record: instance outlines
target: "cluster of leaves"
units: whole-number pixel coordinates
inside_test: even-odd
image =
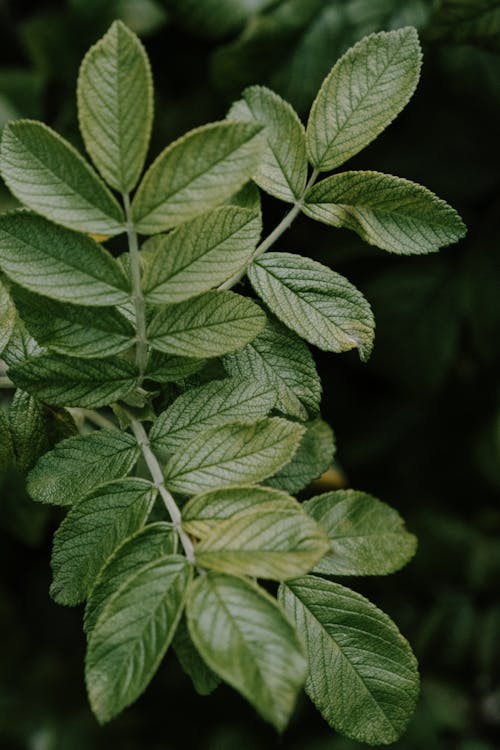
[[[300,505],[293,497],[330,465],[334,450],[331,429],[318,417],[321,388],[312,356],[303,340],[329,352],[357,349],[366,360],[373,344],[374,320],[367,300],[346,278],[313,260],[286,252],[267,252],[300,212],[325,224],[352,229],[368,242],[398,255],[429,253],[462,237],[465,228],[455,211],[425,188],[403,179],[375,172],[339,172],[316,183],[319,173],[333,171],[378,136],[408,102],[419,78],[420,49],[414,28],[369,36],[339,59],[319,90],[305,129],[292,107],[269,89],[251,86],[231,108],[227,120],[193,130],[164,149],[141,178],[152,126],[152,82],[148,61],[140,41],[121,23],[115,23],[83,60],[78,86],[80,132],[99,175],[70,144],[41,123],[25,120],[6,124],[2,139],[0,171],[11,192],[26,208],[0,216],[1,317],[5,360],[19,400],[4,426],[2,455],[27,469],[41,455],[28,477],[28,491],[36,501],[70,507],[54,538],[52,598],[65,605],[86,601],[87,685],[92,708],[101,721],[107,721],[142,694],[171,643],[199,692],[210,692],[221,678],[239,691],[279,730],[286,725],[302,685],[331,727],[371,744],[393,742],[402,732],[415,705],[418,683],[414,654],[391,620],[361,595],[329,579],[333,576],[387,574],[407,563],[416,546],[397,513],[373,497],[354,491],[330,492]],[[107,426],[59,441],[51,451],[42,439],[46,403]],[[256,186],[292,207],[277,228],[262,242],[260,199]],[[229,290],[247,274],[259,302]],[[255,578],[278,583],[277,602]],[[113,239],[106,250],[101,241],[127,234],[128,253]],[[111,406],[117,422],[90,410]],[[16,416],[24,431],[20,438],[12,427]],[[22,459],[26,444],[33,452],[28,465]],[[139,250],[138,234],[148,236]]]

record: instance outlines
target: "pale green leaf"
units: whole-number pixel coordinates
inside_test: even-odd
[[[191,575],[191,567],[183,556],[170,555],[144,566],[133,576],[127,580],[105,606],[90,635],[86,660],[86,680],[90,703],[95,714],[101,723],[107,722],[139,697],[154,675],[173,637],[183,609],[186,592]]]
[[[307,419],[309,412],[313,415],[319,411],[322,389],[314,360],[307,346],[297,335],[275,320],[269,318],[265,327],[253,341],[241,350],[226,355],[223,360],[225,369],[232,376],[246,378],[251,381],[270,385],[277,394],[277,408],[284,413],[302,419]]]
[[[263,419],[251,425],[234,423],[212,428],[198,435],[188,444],[181,447],[168,461],[165,468],[166,481],[171,490],[185,494],[193,494],[216,487],[261,481],[275,472],[291,459],[298,445],[304,430],[301,425],[276,417]]]
[[[41,354],[30,358],[10,368],[9,375],[17,386],[46,402],[62,406],[78,406],[92,408],[107,405],[124,397],[136,387],[138,377],[134,364],[118,358],[96,359],[81,359],[58,354]]]
[[[219,676],[242,694],[266,720],[270,722],[279,730],[283,730],[293,710],[297,696],[307,674],[307,663],[303,654],[303,648],[293,627],[272,598],[256,585],[242,579],[223,574],[209,572],[206,576],[198,578],[190,587],[187,602],[187,616],[189,631],[194,643],[206,662]]]
[[[120,21],[115,21],[105,35],[86,54],[80,68],[77,90],[79,123],[85,146],[95,165],[108,184],[121,193],[128,193],[135,187],[143,168],[148,148],[153,118],[153,94],[152,77],[146,52],[137,36]]]
[[[60,302],[39,296],[18,287],[14,292],[14,299],[20,315],[27,328],[41,346],[49,348],[59,353],[80,357],[91,358],[107,356],[118,353],[133,346],[135,337],[134,329],[130,322],[113,307],[95,307],[89,308]]]
[[[24,211],[17,211],[0,216],[0,267],[13,281],[34,292],[62,301],[85,305],[112,305],[126,302],[130,295],[129,281],[114,259],[91,238],[57,226],[43,218]]]
[[[18,120],[7,124],[4,129],[1,144],[1,174],[8,187],[19,201],[34,211],[49,219],[77,231],[107,235],[115,235],[124,231],[124,216],[121,207],[100,178],[78,152],[70,144],[41,122],[26,120]]]
[[[176,355],[191,357],[216,357],[241,348],[254,339],[265,325],[266,318],[264,313],[253,301],[230,291],[210,291],[196,298],[173,305],[164,305],[154,314],[148,324],[147,335],[152,347],[160,351]]]
[[[0,280],[0,355],[6,347],[14,330],[16,319],[16,310],[9,293],[4,285]]]
[[[334,435],[328,424],[319,418],[308,425],[295,454],[289,463],[265,482],[269,486],[292,493],[296,493],[305,488],[331,466],[335,451]]]
[[[199,433],[203,432],[209,427],[237,421],[251,423],[268,414],[275,404],[275,395],[270,386],[235,378],[230,378],[225,380],[211,382],[197,388],[190,389],[176,399],[158,418],[153,426],[149,436],[153,446],[169,452],[179,449]]]
[[[226,205],[185,224],[168,234],[152,237],[143,245],[142,252],[147,253],[142,282],[146,300],[148,304],[177,303],[205,292],[221,284],[249,262],[260,236],[261,222],[259,215],[246,209]]]
[[[403,732],[414,710],[418,694],[419,681],[416,660],[408,643],[388,616],[361,595],[335,583],[311,575],[281,585],[278,598],[299,631],[305,637],[310,669],[305,690],[326,721],[337,731],[355,740],[372,744],[388,744],[397,740]]]
[[[151,509],[157,490],[151,482],[137,478],[126,478],[102,485],[83,497],[80,501],[73,506],[55,533],[51,561],[53,579],[50,591],[52,598],[60,604],[75,605],[86,599],[102,567],[108,558],[125,539],[143,526]]]
[[[9,410],[9,424],[17,466],[23,474],[32,468],[40,456],[48,450],[49,445],[48,420],[42,404],[32,396],[20,389],[16,389]]]
[[[249,269],[249,278],[255,290],[274,314],[303,338],[323,350],[341,352],[357,348],[363,361],[368,359],[373,345],[374,331],[374,320],[369,304],[361,293],[346,279],[318,262],[293,254],[272,252],[255,261]]]
[[[141,528],[126,539],[115,550],[100,570],[88,597],[85,609],[84,624],[84,630],[88,635],[94,627],[108,601],[128,579],[137,573],[143,566],[169,554],[173,553],[173,538],[171,526],[163,522],[156,522]]]
[[[256,485],[242,485],[212,490],[194,496],[183,506],[182,511],[183,526],[190,535],[200,538],[206,537],[213,527],[223,521],[248,514],[254,514],[262,511],[289,510],[297,510],[298,504],[294,498],[282,491]]]
[[[352,490],[340,490],[315,497],[304,504],[304,508],[326,531],[330,540],[330,551],[317,565],[314,572],[326,575],[382,575],[394,572],[405,565],[415,555],[416,545],[416,537],[405,530],[403,519],[395,510],[368,494]]]
[[[330,225],[351,229],[368,243],[398,254],[421,254],[433,252],[460,239],[465,233],[465,227],[456,211],[426,188],[401,178],[376,172],[360,171],[332,175],[314,186],[307,194],[303,209],[308,216]]]
[[[310,571],[328,550],[329,546],[325,532],[315,522],[311,523],[297,502],[296,507],[275,509],[259,507],[254,513],[248,513],[234,517],[216,524],[204,538],[195,546],[196,562],[206,568],[235,575],[244,575],[281,581],[303,575]]]
[[[57,505],[72,505],[100,484],[126,476],[136,462],[140,451],[135,439],[129,434],[117,431],[100,430],[89,434],[71,437],[58,443],[53,450],[43,456],[28,476],[27,489],[32,498],[39,502]]]
[[[178,225],[221,204],[243,186],[252,176],[258,165],[264,144],[260,126],[247,123],[219,122],[206,125],[191,131],[170,145],[160,154],[147,171],[134,197],[132,206],[134,221],[139,232],[146,234],[154,234]]]
[[[413,94],[419,79],[421,60],[421,51],[416,30],[412,26],[393,31],[376,33],[364,38],[350,49],[340,58],[324,81],[312,106],[307,127],[307,144],[309,157],[315,168],[321,171],[331,171],[359,152],[372,141],[388,126],[407,104]]]
[[[189,634],[185,618],[181,618],[172,645],[182,669],[191,679],[196,692],[200,695],[208,695],[212,693],[220,683],[220,679],[206,664],[194,645]]]
[[[276,198],[293,203],[302,197],[306,185],[308,163],[306,149],[305,130],[298,116],[289,103],[268,88],[261,86],[252,86],[244,90],[241,99],[233,104],[228,115],[228,119],[238,121],[247,121],[257,123],[265,128],[266,144],[259,166],[252,179],[264,190]]]
[[[167,355],[161,352],[156,351],[152,351],[147,365],[145,377],[160,383],[164,383],[177,382],[192,375],[204,367],[206,360],[189,357],[183,357],[172,355]]]

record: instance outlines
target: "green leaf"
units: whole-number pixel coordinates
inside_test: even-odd
[[[322,389],[314,360],[306,344],[296,335],[276,320],[268,319],[265,327],[253,341],[241,350],[225,355],[223,362],[225,368],[230,375],[269,385],[274,389],[277,395],[277,408],[285,414],[306,420],[309,413],[314,416],[319,410]]]
[[[8,343],[2,354],[2,358],[9,368],[23,361],[31,356],[41,353],[41,349],[31,335],[29,334],[20,318],[16,315],[15,323]]]
[[[0,280],[0,354],[4,351],[13,333],[16,320],[16,310],[11,298],[4,284]]]
[[[337,731],[355,740],[372,744],[388,744],[397,740],[403,732],[414,710],[418,694],[418,677],[417,664],[409,645],[389,617],[361,595],[335,583],[311,576],[307,576],[281,585],[278,597],[285,610],[305,638],[310,669],[306,684],[306,692],[327,722]]]
[[[187,602],[187,618],[190,634],[195,645],[210,668],[245,697],[267,721],[271,722],[278,730],[283,730],[293,710],[297,695],[307,674],[307,663],[304,657],[302,645],[295,631],[273,599],[260,588],[251,582],[228,575],[209,572],[206,576],[198,578],[190,587]]]
[[[89,594],[85,608],[84,625],[85,632],[89,634],[94,627],[107,603],[126,581],[138,572],[144,566],[173,552],[173,540],[171,526],[163,521],[147,525],[135,532],[119,545],[107,560],[101,569]]]
[[[12,438],[7,417],[2,408],[0,408],[0,480],[2,480],[4,475],[13,465],[15,461],[14,451]]]
[[[154,447],[170,452],[177,450],[209,427],[235,422],[251,423],[268,414],[275,404],[275,393],[269,386],[236,378],[230,378],[225,380],[211,382],[197,388],[190,389],[180,396],[158,417],[151,430],[149,438]]]
[[[394,572],[405,565],[414,556],[416,549],[416,537],[405,530],[404,523],[397,511],[368,494],[352,490],[339,490],[318,496],[306,502],[303,507],[326,531],[330,540],[330,552],[316,565],[315,572],[325,575],[383,575]]]
[[[194,496],[183,506],[182,511],[183,526],[190,535],[203,539],[216,525],[223,521],[248,514],[280,510],[297,511],[297,501],[286,493],[279,490],[253,485],[242,485],[233,487],[211,490]]]
[[[137,373],[133,364],[117,358],[97,359],[80,359],[57,354],[42,354],[29,358],[9,369],[9,375],[17,386],[44,401],[61,406],[77,406],[93,408],[109,404],[124,397],[134,389],[137,384]]]
[[[142,283],[146,301],[150,304],[177,303],[203,293],[223,283],[248,263],[259,239],[261,228],[260,216],[253,211],[226,205],[193,220],[166,235],[158,235],[149,239],[143,246],[142,252],[147,254]]]
[[[14,290],[14,299],[18,310],[27,328],[41,346],[49,348],[59,353],[88,358],[107,356],[121,352],[133,345],[135,336],[134,329],[130,322],[113,307],[96,307],[90,308],[54,301],[34,294],[19,287]]]
[[[265,324],[266,318],[262,310],[252,301],[231,291],[211,291],[192,299],[173,305],[161,306],[148,323],[147,335],[152,347],[160,351],[176,355],[191,357],[215,357],[243,347],[257,336]]]
[[[495,0],[442,0],[436,8],[436,12],[425,32],[426,40],[442,42],[454,42],[460,44],[473,44],[483,48],[498,52],[500,48],[499,38],[500,26],[500,7]]]
[[[258,482],[274,473],[290,460],[296,450],[304,429],[297,424],[278,417],[263,419],[251,425],[235,423],[212,428],[196,436],[188,445],[184,445],[169,459],[165,468],[166,481],[171,490],[185,494],[195,494],[201,491],[215,487],[254,482]]]
[[[91,238],[59,227],[41,217],[22,211],[0,215],[0,267],[13,281],[34,292],[62,301],[85,305],[112,305],[126,302],[130,295],[128,279],[114,259]]]
[[[359,152],[372,141],[388,126],[407,104],[413,94],[419,79],[421,60],[421,52],[416,30],[410,26],[395,31],[374,33],[363,39],[350,49],[340,58],[324,81],[312,106],[307,127],[307,144],[309,157],[314,167],[320,171],[331,171]]]
[[[367,360],[372,349],[374,333],[374,320],[369,304],[360,292],[346,279],[318,262],[294,254],[270,252],[253,263],[248,274],[253,287],[274,314],[303,338],[323,350],[341,352],[357,348],[363,361]]]
[[[43,405],[36,398],[17,388],[13,397],[9,410],[9,424],[17,466],[23,474],[30,470],[42,454],[46,452],[49,446],[49,440],[47,420]]]
[[[306,185],[308,163],[306,149],[305,130],[298,116],[289,103],[268,88],[261,86],[252,86],[244,90],[241,99],[233,104],[228,115],[228,119],[238,121],[247,121],[257,123],[265,128],[266,144],[261,161],[253,179],[261,188],[276,198],[293,203],[302,197]]]
[[[58,443],[53,450],[43,456],[28,476],[27,489],[32,498],[39,502],[57,505],[71,505],[99,485],[124,476],[130,471],[136,462],[140,452],[138,445],[131,435],[117,431],[100,430],[89,434],[71,437]]]
[[[206,125],[189,132],[166,148],[151,165],[140,184],[132,204],[134,221],[139,232],[146,234],[154,234],[178,225],[221,204],[243,186],[252,176],[258,165],[264,144],[260,126],[244,123],[219,122]]]
[[[152,351],[148,363],[145,376],[147,378],[162,383],[177,382],[197,372],[204,367],[206,360],[187,357],[169,356],[157,351]]]
[[[335,451],[334,435],[328,424],[320,419],[318,419],[308,425],[297,450],[291,461],[275,474],[266,480],[266,484],[272,487],[294,493],[298,492],[306,487],[328,469],[332,462]]]
[[[226,200],[226,204],[250,210],[255,214],[261,216],[261,194],[254,182],[247,182],[239,191]]]
[[[10,190],[20,202],[39,214],[57,223],[78,231],[106,235],[115,235],[125,231],[123,211],[116,200],[92,168],[71,145],[43,123],[29,120],[18,120],[7,124],[4,129],[1,144],[1,174]]]
[[[246,575],[254,577],[281,581],[303,575],[310,571],[328,550],[329,546],[326,534],[315,522],[309,523],[298,503],[294,507],[275,509],[259,507],[256,512],[237,516],[216,524],[195,548],[196,562],[203,567],[218,571],[241,576]]]
[[[127,580],[105,606],[89,638],[86,661],[86,680],[90,703],[95,714],[101,723],[107,722],[139,697],[154,675],[173,637],[182,612],[187,588],[191,575],[191,568],[184,557],[171,555],[144,566],[133,576]]]
[[[274,3],[274,0],[252,0],[244,2],[240,0],[169,0],[168,7],[176,22],[194,34],[216,39],[230,35],[236,31],[261,10]]]
[[[181,618],[172,645],[182,669],[191,679],[196,692],[200,695],[209,695],[217,688],[220,683],[220,679],[205,663],[193,643],[189,634],[185,618]]]
[[[307,194],[303,209],[308,216],[330,225],[351,229],[368,243],[398,254],[422,254],[436,251],[441,247],[457,241],[465,235],[465,227],[456,211],[426,188],[404,179],[376,172],[358,171],[332,175],[314,186]]]
[[[95,582],[96,577],[107,559],[126,538],[143,526],[151,509],[157,490],[151,482],[137,478],[126,478],[99,486],[73,506],[55,534],[51,562],[53,579],[50,591],[52,598],[60,604],[75,605],[85,600]]]
[[[77,86],[79,122],[85,146],[99,172],[110,186],[122,193],[128,193],[135,187],[143,168],[149,143],[153,118],[153,92],[152,77],[146,52],[138,37],[120,21],[115,21],[105,35],[88,51],[81,64]]]

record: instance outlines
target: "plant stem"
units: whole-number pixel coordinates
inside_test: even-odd
[[[283,218],[275,228],[255,249],[248,263],[245,267],[236,273],[225,282],[217,288],[223,290],[230,289],[242,279],[246,273],[250,264],[265,253],[281,236],[291,225],[302,209],[304,198],[318,177],[319,171],[314,169],[300,198],[294,203],[292,208]]]
[[[76,407],[72,408],[67,406],[67,409],[72,415],[86,419],[97,426],[105,429],[117,431],[119,429],[117,425],[106,417],[95,410]]]
[[[174,499],[166,487],[164,482],[163,473],[156,457],[152,450],[148,437],[141,422],[137,420],[132,419],[131,426],[155,485],[165,505],[185,552],[188,561],[194,564],[195,561],[193,544],[182,527],[182,519],[180,511]]]
[[[136,321],[136,365],[142,378],[146,369],[148,357],[148,346],[146,330],[145,303],[141,287],[141,279],[140,256],[137,234],[135,230],[130,207],[130,199],[128,194],[123,194],[123,201],[126,217],[126,228],[128,240],[131,269],[132,279],[132,300],[134,305]]]

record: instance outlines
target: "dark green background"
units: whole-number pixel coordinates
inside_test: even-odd
[[[348,167],[386,171],[423,183],[458,208],[470,229],[466,240],[429,258],[398,258],[366,245],[353,235],[299,219],[277,248],[312,256],[340,271],[358,285],[373,305],[377,323],[376,349],[369,365],[361,365],[354,355],[317,354],[324,387],[324,415],[334,427],[339,447],[338,460],[352,487],[368,491],[398,508],[420,540],[418,555],[407,569],[389,578],[350,582],[393,617],[415,648],[421,664],[423,696],[406,736],[395,746],[404,750],[494,750],[500,748],[500,418],[498,389],[500,326],[500,3],[481,0],[404,0],[287,0],[268,2],[269,9],[260,17],[226,28],[217,21],[204,27],[189,9],[192,0],[81,0],[25,2],[0,0],[0,126],[11,117],[26,116],[42,119],[81,147],[76,125],[74,90],[80,58],[117,15],[141,33],[152,61],[158,95],[152,154],[190,127],[224,116],[229,102],[246,83],[267,82],[289,98],[304,115],[322,78],[342,51],[366,32],[411,23],[419,25],[424,43],[423,77],[413,101],[384,135],[351,162]],[[5,478],[0,498],[0,750],[136,750],[267,750],[352,750],[358,746],[334,735],[304,697],[285,736],[278,738],[235,693],[222,686],[210,698],[197,697],[171,654],[144,697],[107,728],[99,729],[87,706],[82,671],[84,648],[80,611],[60,608],[48,599],[50,538],[59,516],[31,503],[23,494],[22,479],[11,474]],[[265,218],[270,228],[283,215],[285,205],[264,199]],[[249,5],[237,0],[225,0],[224,22],[232,19],[231,8]],[[472,25],[463,26],[453,10],[476,13]],[[1,191],[0,205],[7,208],[10,198]]]

